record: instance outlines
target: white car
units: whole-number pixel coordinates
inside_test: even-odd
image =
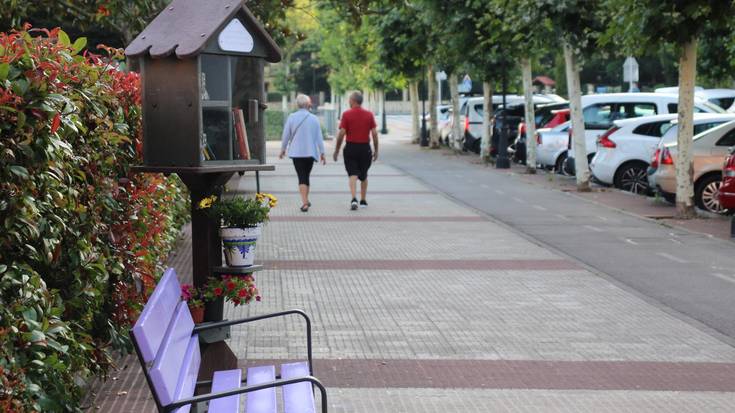
[[[537,162],[544,167],[553,167],[555,171],[560,172],[562,166],[567,154],[567,149],[569,138],[569,129],[572,123],[568,121],[549,129],[539,129],[536,136],[537,142]]]
[[[665,93],[613,93],[613,94],[582,95],[582,104],[585,127],[586,148],[589,162],[596,151],[596,144],[599,137],[612,126],[615,120],[619,120],[661,114],[678,113],[678,95]],[[724,110],[700,98],[695,98],[694,107],[695,112],[716,113],[724,113]],[[574,174],[574,150],[569,150],[567,158],[564,164],[565,171],[570,174]],[[573,148],[573,140],[570,138],[569,149]]]
[[[701,87],[695,87],[695,96],[696,96],[722,108],[729,112],[735,112],[735,89],[704,89]],[[664,88],[659,88],[654,91],[657,93],[673,93],[678,94],[679,87],[666,87]]]
[[[696,93],[696,95],[724,109],[729,112],[735,112],[735,89],[707,89]]]
[[[675,141],[678,129],[677,114],[668,114],[614,121],[614,126],[601,136],[597,143],[597,151],[590,165],[593,176],[599,181],[633,193],[647,194],[650,190],[647,173],[650,161],[662,139],[667,141],[671,139]],[[713,127],[735,119],[735,114],[722,114],[696,113],[694,117],[694,130],[696,134]]]

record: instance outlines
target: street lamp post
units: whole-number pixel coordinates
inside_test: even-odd
[[[422,96],[422,109],[421,126],[420,147],[429,147],[429,140],[427,131],[426,118],[425,102],[426,98],[425,92]]]
[[[496,169],[506,169],[510,168],[510,160],[508,156],[508,142],[509,126],[506,119],[501,127],[498,143],[498,149],[496,163]],[[506,105],[507,81],[507,66],[504,64],[506,70],[503,71],[502,82],[502,100],[503,108],[507,109]],[[495,124],[497,125],[497,114]]]
[[[384,135],[388,134],[387,124],[386,111],[386,103],[385,105],[386,97],[384,89],[382,92],[382,110],[381,108],[382,116],[382,127],[380,133]]]

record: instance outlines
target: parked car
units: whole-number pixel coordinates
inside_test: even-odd
[[[708,102],[718,106],[729,112],[735,112],[735,89],[707,89],[696,93],[696,95],[708,101]]]
[[[562,172],[562,166],[567,154],[567,147],[569,139],[569,130],[572,123],[568,121],[549,129],[541,129],[536,133],[537,147],[537,163],[543,167],[552,168],[557,172]]]
[[[587,155],[590,162],[594,155],[598,138],[605,132],[612,127],[615,120],[634,118],[659,114],[678,113],[678,95],[663,93],[613,93],[613,94],[582,95],[582,104],[585,127],[585,134]],[[725,113],[722,109],[696,97],[694,107],[695,112],[716,113]],[[570,150],[564,165],[565,171],[571,175],[575,174],[574,151]],[[573,140],[570,139],[568,148],[573,148]]]
[[[723,177],[719,192],[719,200],[721,207],[731,211],[735,211],[735,147],[731,147],[723,167]]]
[[[591,162],[590,166],[593,176],[602,183],[635,193],[644,194],[649,193],[651,189],[648,178],[649,163],[659,144],[665,136],[665,141],[676,140],[678,128],[677,114],[667,114],[614,121],[614,126],[598,139],[596,153]],[[694,117],[694,133],[697,134],[726,122],[735,120],[735,114],[721,114],[697,113]]]
[[[701,87],[695,87],[695,95],[699,98],[707,101],[712,104],[716,105],[729,112],[735,112],[735,89],[704,89]],[[659,88],[654,91],[657,93],[673,93],[678,94],[679,87],[666,87],[664,88]]]
[[[464,128],[464,138],[463,147],[465,150],[472,151],[479,153],[482,134],[482,123],[484,111],[484,98],[480,97],[467,99],[460,111]],[[524,101],[524,97],[519,95],[506,95],[506,108],[502,108],[502,95],[493,95],[493,110],[495,115],[493,119],[497,118],[503,112],[511,107],[515,108]],[[534,95],[534,104],[546,104],[555,102],[557,98],[543,95]],[[497,137],[496,129],[494,127],[493,137],[493,141],[496,141]],[[513,128],[517,127],[519,122],[516,118]],[[524,117],[521,111],[520,118]],[[514,131],[511,136],[516,135]],[[522,112],[522,105],[520,105],[521,110]]]
[[[694,136],[692,145],[693,165],[694,201],[699,208],[714,213],[724,213],[728,211],[719,203],[718,193],[722,180],[722,170],[725,159],[729,153],[729,147],[735,145],[735,121],[731,121]],[[655,185],[657,191],[663,195],[667,200],[675,200],[676,184],[675,161],[677,154],[677,145],[676,141],[662,145],[657,149],[655,164],[656,168],[652,181]]]
[[[553,128],[569,120],[569,106],[568,102],[555,103],[542,105],[535,109],[534,118],[535,116],[535,126],[536,130]],[[518,132],[514,141],[510,147],[514,161],[525,165],[527,156],[526,149],[526,136],[525,113],[524,108],[524,119],[518,124]]]

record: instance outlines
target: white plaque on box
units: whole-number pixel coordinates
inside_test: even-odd
[[[238,19],[233,19],[220,34],[218,40],[219,46],[223,51],[249,53],[253,51],[254,45],[254,40],[252,36]]]

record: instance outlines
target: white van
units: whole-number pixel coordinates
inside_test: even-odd
[[[664,93],[613,93],[581,96],[585,129],[586,148],[589,162],[595,154],[597,140],[605,131],[612,127],[614,121],[624,119],[661,114],[678,113],[678,94]],[[724,113],[723,109],[695,96],[695,113]],[[569,149],[564,166],[565,173],[574,174],[574,152],[572,139],[570,138],[568,147]]]

